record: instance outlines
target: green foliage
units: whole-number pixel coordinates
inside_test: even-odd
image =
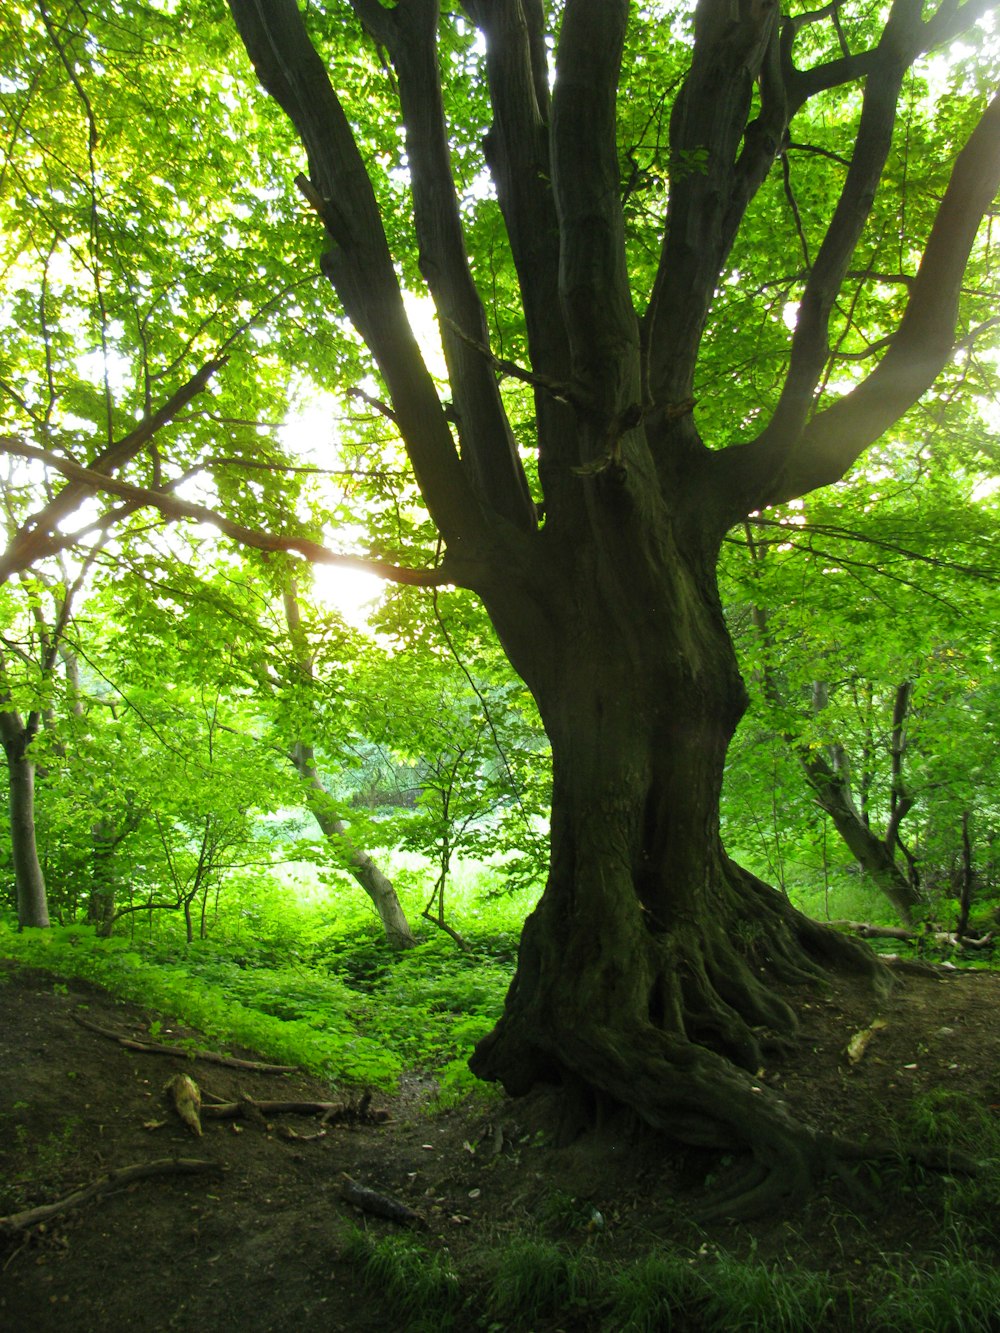
[[[182,952],[174,946],[148,946],[117,939],[97,942],[85,927],[55,928],[43,934],[21,934],[0,923],[0,950],[6,956],[93,981],[127,998],[163,1009],[218,1040],[246,1045],[279,1062],[296,1064],[333,1081],[391,1087],[403,1064],[379,1039],[360,1031],[353,1015],[360,1002],[334,979],[317,974],[309,978],[292,968],[276,969],[242,966],[223,950],[201,942]]]
[[[218,1041],[239,1043],[257,1049],[276,1061],[298,1064],[335,1081],[391,1088],[402,1069],[420,1069],[438,1080],[441,1104],[456,1101],[477,1085],[466,1063],[471,1046],[489,1031],[500,1013],[513,970],[520,916],[531,904],[522,898],[484,898],[473,881],[462,889],[461,911],[476,927],[478,938],[472,951],[459,950],[448,937],[435,933],[414,949],[394,956],[367,914],[346,910],[325,891],[311,902],[297,903],[289,891],[254,892],[246,903],[233,902],[220,916],[216,936],[188,945],[166,917],[153,929],[101,940],[87,926],[55,927],[46,933],[17,932],[12,921],[0,920],[0,953],[69,976],[80,976],[197,1026]],[[357,893],[345,901],[357,907]]]
[[[995,1109],[958,1090],[934,1089],[913,1098],[900,1132],[931,1145],[963,1151],[976,1162],[978,1169],[973,1173],[957,1173],[943,1182],[943,1203],[946,1215],[961,1248],[973,1249],[978,1245],[996,1245],[1000,1239],[1000,1124]]]
[[[679,1253],[652,1251],[642,1259],[620,1270],[611,1283],[611,1294],[614,1325],[624,1333],[655,1333],[685,1326],[686,1315],[702,1293],[702,1284],[689,1258]]]
[[[907,1333],[915,1329],[931,1329],[945,1333],[993,1333],[1000,1308],[1000,1274],[987,1257],[955,1253],[944,1256],[932,1266],[918,1268],[904,1260],[882,1271],[887,1288],[870,1313],[868,1327],[887,1333]]]
[[[487,1305],[490,1313],[510,1326],[531,1327],[539,1320],[557,1314],[564,1320],[574,1311],[585,1309],[597,1293],[599,1279],[590,1255],[583,1253],[572,1254],[552,1242],[528,1238],[510,1242],[497,1257],[495,1270],[490,1281]]]
[[[459,1279],[447,1250],[432,1251],[411,1236],[389,1236],[375,1238],[354,1227],[346,1237],[343,1252],[345,1257],[358,1268],[368,1289],[382,1298],[391,1313],[406,1320],[405,1326],[408,1330],[454,1327],[453,1318],[460,1300]]]
[[[784,1271],[752,1261],[740,1262],[727,1255],[721,1255],[710,1267],[700,1272],[703,1288],[702,1306],[707,1327],[723,1330],[752,1330],[765,1328],[776,1333],[805,1333],[821,1324],[833,1305],[832,1285],[824,1276],[798,1269]]]
[[[16,1210],[22,1206],[26,1187],[36,1194],[41,1188],[58,1189],[65,1167],[73,1162],[79,1151],[80,1122],[73,1117],[61,1117],[52,1130],[39,1134],[33,1127],[32,1107],[23,1102],[15,1102],[9,1112],[0,1115],[0,1130],[10,1148],[11,1168],[6,1179],[0,1182],[0,1213]]]

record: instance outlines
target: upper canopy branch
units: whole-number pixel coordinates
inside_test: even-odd
[[[815,94],[867,77],[878,65],[877,48],[853,53],[846,53],[841,57],[806,70],[789,69],[788,92],[792,114]],[[920,39],[914,56],[923,54],[953,39],[969,29],[983,14],[997,7],[997,0],[966,0],[962,5],[956,0],[942,0],[934,14],[920,25]],[[804,20],[813,17],[805,15],[783,20],[783,41],[790,53],[792,42]],[[835,13],[838,6],[831,5],[826,8]]]
[[[598,421],[610,422],[642,396],[638,376],[638,326],[632,302],[625,256],[624,229],[616,135],[616,99],[628,11],[627,0],[576,0],[565,7],[558,51],[552,113],[552,178],[560,233],[559,294],[569,338],[572,381],[577,394],[592,400]]]
[[[463,459],[481,493],[501,515],[526,531],[535,527],[534,508],[495,377],[486,361],[471,350],[468,339],[481,344],[489,342],[485,312],[470,271],[453,177],[437,55],[438,0],[407,0],[379,28],[397,73],[409,165],[421,271],[428,285],[440,319],[442,341],[449,373]]]
[[[799,306],[787,375],[777,407],[765,433],[778,449],[798,435],[812,406],[813,395],[829,355],[828,331],[833,308],[858,243],[870,215],[891,147],[897,103],[903,80],[919,46],[921,0],[895,0],[877,50],[878,62],[866,81],[862,110],[852,157],[834,212],[808,277]]]
[[[899,327],[879,365],[857,387],[813,418],[803,429],[783,437],[768,428],[755,442],[717,454],[718,466],[727,469],[737,508],[744,511],[786,501],[839,479],[864,450],[896,422],[934,382],[954,348],[962,281],[981,221],[1000,189],[1000,96],[994,96],[955,163],[952,174],[936,216]]]
[[[998,0],[944,0],[925,23],[916,0],[895,0],[877,47],[857,53],[848,52],[836,3],[779,21],[776,4],[723,5],[714,0],[699,0],[691,65],[671,118],[671,178],[669,207],[659,269],[644,322],[644,339],[648,352],[648,397],[654,409],[647,417],[647,431],[657,430],[657,407],[690,399],[698,353],[708,311],[745,212],[787,139],[793,116],[809,98],[825,89],[866,78],[868,115],[857,142],[837,217],[828,231],[826,250],[813,279],[814,319],[801,320],[798,351],[788,395],[808,398],[821,370],[815,368],[843,258],[842,249],[852,249],[871,204],[880,173],[881,147],[887,150],[895,111],[894,89],[916,57],[965,31]],[[844,55],[808,71],[795,68],[795,41],[802,29],[826,20],[834,21]],[[748,123],[754,81],[759,86],[759,113]],[[816,374],[808,391],[802,388]]]
[[[551,179],[549,70],[545,40],[545,17],[541,0],[463,0],[463,7],[485,36],[493,123],[483,146],[496,189],[518,278],[532,368],[536,374],[561,383],[569,380],[569,346],[558,294],[560,239]],[[558,461],[565,437],[571,436],[572,415],[547,397],[536,394],[539,456],[543,484],[547,482],[549,460]]]
[[[671,173],[669,209],[659,266],[643,327],[648,366],[648,397],[654,408],[649,427],[655,429],[657,410],[691,399],[696,360],[706,317],[727,257],[748,204],[766,176],[781,145],[787,122],[786,98],[779,59],[776,5],[740,6],[741,15],[734,20],[731,6],[700,0],[695,18],[695,39],[690,69],[673,109],[670,126]],[[747,125],[755,79],[760,81],[762,109],[752,125]]]
[[[230,0],[230,10],[262,84],[291,119],[308,153],[310,176],[332,246],[321,262],[349,316],[372,351],[389,390],[404,442],[432,516],[451,547],[482,541],[488,528],[482,504],[463,472],[443,408],[410,327],[374,192],[352,131],[326,69],[309,38],[295,0]]]

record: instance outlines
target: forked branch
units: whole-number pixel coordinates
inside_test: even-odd
[[[750,509],[783,502],[840,479],[861,453],[895,423],[928,390],[944,367],[954,347],[962,280],[981,222],[1000,188],[1000,93],[993,98],[959,156],[930,233],[899,329],[884,357],[870,375],[851,392],[817,415],[791,444],[762,495],[750,496]],[[766,434],[747,449],[760,460],[768,444]]]

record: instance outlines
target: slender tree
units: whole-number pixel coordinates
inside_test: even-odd
[[[368,896],[377,912],[390,947],[399,950],[410,948],[417,943],[391,880],[381,869],[371,855],[351,839],[347,826],[338,813],[335,803],[326,791],[317,764],[314,746],[309,740],[300,738],[293,742],[289,753],[291,761],[302,780],[305,803],[330,845],[345,858],[347,870]],[[289,575],[284,584],[283,599],[284,611],[298,678],[308,691],[314,680],[314,661],[303,627],[298,591],[294,578]]]

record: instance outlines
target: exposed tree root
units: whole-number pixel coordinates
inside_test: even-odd
[[[798,1118],[780,1096],[758,1078],[764,1052],[793,1045],[799,1025],[794,1006],[777,987],[825,985],[834,973],[847,973],[866,982],[874,993],[885,992],[894,984],[888,972],[867,947],[802,916],[760,882],[729,862],[726,869],[732,896],[717,922],[676,922],[671,930],[647,931],[632,940],[627,956],[622,941],[612,939],[610,948],[630,960],[628,974],[603,976],[595,989],[565,978],[594,977],[592,938],[582,942],[578,960],[574,937],[562,938],[559,959],[550,956],[551,933],[526,927],[518,970],[502,1020],[477,1049],[471,1064],[477,1075],[500,1082],[516,1095],[545,1080],[576,1088],[576,1103],[608,1101],[630,1109],[644,1124],[688,1145],[742,1149],[751,1154],[747,1166],[709,1194],[700,1215],[705,1220],[753,1216],[786,1201],[803,1201],[818,1180],[838,1170],[841,1163],[884,1158],[886,1148],[840,1143]]]

